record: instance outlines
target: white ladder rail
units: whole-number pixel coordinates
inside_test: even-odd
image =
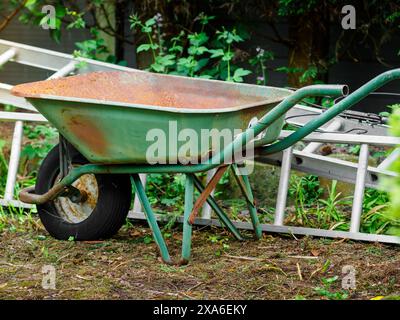
[[[364,197],[365,183],[367,173],[369,153],[368,146],[367,144],[362,144],[360,150],[357,174],[355,186],[353,202],[350,228],[350,232],[354,233],[359,232],[360,225],[362,212],[363,201]]]
[[[18,168],[20,157],[22,139],[23,131],[23,121],[19,120],[15,122],[10,157],[5,191],[4,196],[4,200],[7,201],[13,200],[14,196],[14,191],[17,175]]]
[[[292,157],[293,153],[293,147],[289,147],[283,151],[282,158],[282,163],[281,167],[277,199],[276,203],[276,207],[274,219],[274,225],[281,226],[283,225],[285,212],[286,208],[290,177]]]
[[[383,169],[384,170],[389,168],[393,163],[395,161],[400,157],[400,148],[395,148],[386,158],[386,159],[381,162],[378,166],[379,169]]]

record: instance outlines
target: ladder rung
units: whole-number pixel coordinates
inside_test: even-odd
[[[0,55],[0,66],[4,64],[10,60],[16,55],[17,51],[15,48],[11,48],[7,50],[7,51]]]
[[[51,76],[47,79],[55,79],[60,78],[66,76],[72,72],[76,69],[76,62],[74,61],[72,61],[66,65],[62,68],[56,72]]]

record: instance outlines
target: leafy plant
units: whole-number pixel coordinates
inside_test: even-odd
[[[226,237],[222,237],[218,235],[213,235],[208,237],[212,244],[218,244],[220,247],[216,250],[215,254],[216,256],[220,256],[230,248],[229,243],[228,245],[229,239]]]
[[[257,84],[261,85],[265,85],[268,83],[267,62],[274,59],[274,55],[272,51],[267,51],[257,46],[256,51],[257,53],[255,57],[250,59],[249,63],[255,67],[257,71],[261,73],[261,74],[262,75],[257,77]]]
[[[320,184],[317,176],[312,175],[302,176],[292,175],[291,180],[289,187],[289,195],[294,198],[296,209],[296,214],[298,219],[300,219],[302,223],[307,223],[308,219],[307,211],[306,207],[310,206],[316,202],[323,194],[323,188],[320,187]]]
[[[333,276],[335,277],[327,278],[323,278],[321,279],[322,285],[322,287],[316,287],[314,288],[315,292],[321,296],[325,297],[330,300],[343,300],[347,299],[349,295],[347,291],[343,290],[337,291],[333,291],[331,287],[338,280],[338,276]]]
[[[229,30],[224,27],[219,30],[212,32],[206,30],[207,25],[214,17],[201,13],[194,21],[200,23],[200,30],[189,33],[182,31],[178,34],[165,38],[162,28],[162,16],[159,14],[145,21],[141,20],[138,15],[131,15],[129,19],[130,23],[131,29],[141,33],[145,36],[146,41],[137,47],[137,53],[150,53],[152,62],[149,65],[148,70],[154,72],[212,79],[217,79],[236,82],[242,82],[244,77],[251,73],[251,71],[236,66],[233,62],[235,58],[234,46],[245,39],[240,35],[235,28]]]
[[[28,159],[31,160],[35,158],[43,159],[52,148],[53,148],[58,137],[58,133],[56,129],[50,126],[46,125],[35,125],[37,126],[29,125],[24,125],[24,135],[30,140],[24,147],[22,151],[22,156],[24,156]]]
[[[340,211],[340,206],[348,203],[350,197],[344,197],[346,198],[341,197],[341,193],[336,191],[337,185],[337,181],[333,180],[330,188],[328,188],[328,195],[327,199],[319,199],[319,201],[324,207],[325,217],[328,221],[341,222],[345,220],[344,214]]]
[[[390,190],[391,207],[387,214],[388,217],[397,221],[400,221],[400,177],[395,177],[397,178],[392,178],[384,182],[386,185],[390,185],[389,192]],[[395,136],[400,137],[400,104],[396,104],[391,106],[392,110],[389,120],[389,124],[391,128],[391,133]],[[400,158],[397,158],[395,162],[392,164],[392,168],[395,172],[400,173]],[[389,231],[394,234],[400,235],[400,224],[395,225]]]

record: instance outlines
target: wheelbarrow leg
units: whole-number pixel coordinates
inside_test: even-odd
[[[184,213],[183,224],[183,236],[182,245],[181,264],[186,264],[189,262],[191,250],[192,227],[189,221],[189,217],[191,213],[193,208],[194,192],[194,180],[192,174],[186,174],[185,191]]]
[[[155,215],[152,210],[149,202],[138,174],[132,174],[132,177],[138,197],[143,207],[145,215],[153,234],[154,239],[156,243],[159,248],[162,259],[165,263],[171,264],[172,262],[169,254],[168,249],[163,237],[160,229],[157,222]]]
[[[239,175],[237,174],[238,170],[237,165],[233,165],[232,167],[233,173],[238,184],[241,190],[243,195],[245,196],[249,211],[254,230],[256,238],[259,239],[262,237],[262,231],[260,223],[258,218],[257,211],[255,204],[249,179],[247,175]]]
[[[207,202],[214,211],[220,220],[229,230],[238,240],[243,240],[243,238],[238,230],[229,218],[220,207],[217,203],[215,199],[212,195],[208,195]],[[204,186],[203,185],[197,177],[193,175],[195,187],[201,194],[204,190]]]

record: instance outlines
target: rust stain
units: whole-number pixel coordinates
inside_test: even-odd
[[[86,74],[57,79],[28,83],[15,86],[12,91],[14,95],[26,97],[40,97],[40,95],[49,95],[87,99],[94,99],[108,101],[166,107],[201,109],[220,108],[225,108],[254,103],[266,100],[266,96],[248,95],[242,93],[232,84],[221,82],[199,82],[189,78],[179,77],[171,77],[154,74],[138,72],[95,72]],[[271,99],[276,97],[276,93],[271,93]]]
[[[66,119],[66,125],[69,130],[77,137],[79,142],[86,144],[89,149],[95,153],[99,155],[105,155],[107,151],[107,145],[106,140],[103,133],[94,123],[87,119],[79,116],[72,116]]]
[[[92,209],[96,206],[98,198],[98,189],[97,182],[94,175],[88,174],[81,176],[79,180],[78,178],[76,185],[74,186],[80,190],[80,191],[84,191],[86,193],[87,197],[85,201]]]

